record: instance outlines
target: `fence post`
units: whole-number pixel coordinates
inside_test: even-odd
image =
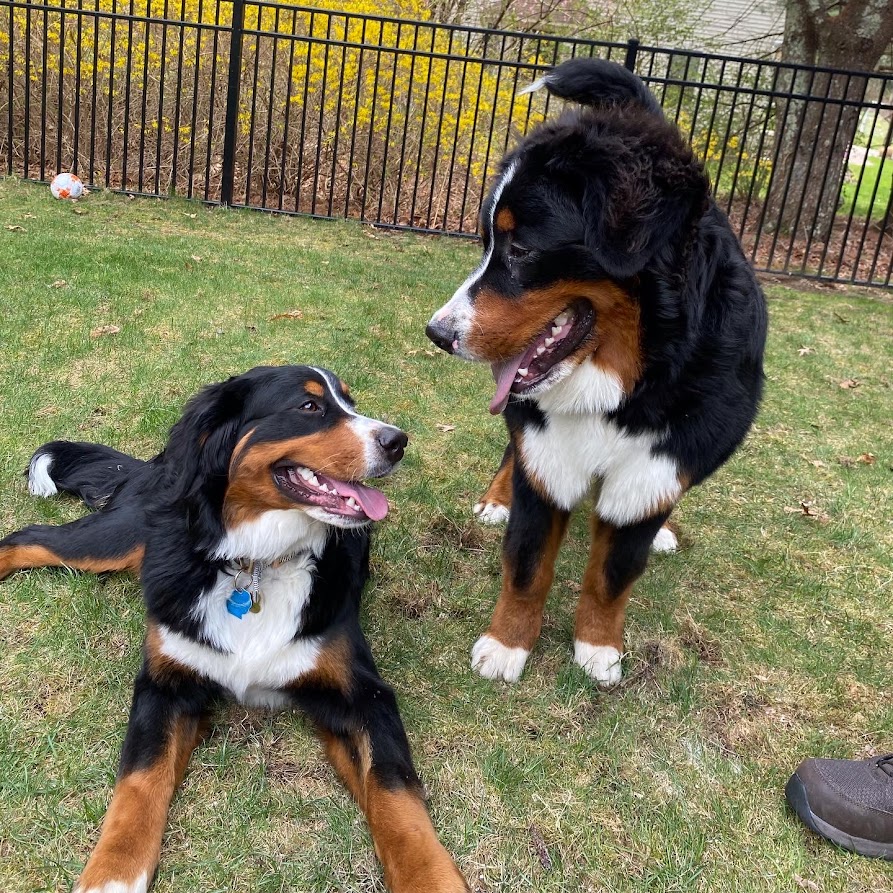
[[[625,60],[624,65],[628,70],[634,72],[639,44],[639,39],[632,38],[628,40]]]
[[[232,204],[234,173],[235,150],[238,125],[238,112],[239,108],[242,49],[245,13],[244,0],[232,0],[233,3],[226,105],[221,187],[221,204],[227,206]]]

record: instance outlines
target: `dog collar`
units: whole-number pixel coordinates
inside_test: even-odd
[[[226,606],[228,612],[239,620],[248,612],[259,613],[261,609],[261,597],[260,584],[263,571],[266,567],[276,568],[302,554],[304,550],[300,550],[280,557],[274,561],[267,563],[250,559],[242,559],[235,562],[236,566],[231,572],[233,576],[233,590],[227,599]]]

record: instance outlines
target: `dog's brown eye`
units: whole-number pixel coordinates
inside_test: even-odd
[[[526,258],[531,254],[530,250],[516,243],[511,243],[509,247],[509,258],[512,260],[522,260]]]
[[[306,412],[316,412],[320,411],[320,407],[315,401],[309,400],[303,403],[300,407],[300,410]]]

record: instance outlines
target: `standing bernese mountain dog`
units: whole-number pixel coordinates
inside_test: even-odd
[[[66,525],[27,527],[0,540],[0,578],[22,568],[63,566],[96,572],[126,570],[140,573],[147,614],[147,631],[115,788],[97,844],[75,888],[76,893],[143,893],[155,875],[169,804],[194,749],[203,737],[215,702],[226,696],[248,705],[302,709],[316,726],[327,756],[366,815],[388,888],[396,893],[459,893],[468,887],[432,829],[392,689],[380,678],[359,622],[360,595],[368,575],[369,522],[382,519],[389,509],[385,495],[359,481],[388,474],[402,458],[408,437],[397,428],[358,414],[345,385],[330,371],[306,366],[260,367],[204,389],[187,406],[164,451],[147,463],[101,445],[56,441],[39,448],[29,464],[29,486],[36,496],[69,491],[99,511]]]
[[[572,510],[592,493],[591,548],[575,619],[575,661],[602,686],[620,681],[625,611],[632,585],[646,566],[649,548],[675,548],[675,537],[665,524],[680,497],[730,458],[755,418],[763,384],[762,361],[767,324],[765,298],[724,214],[715,206],[702,164],[638,77],[614,62],[577,58],[555,68],[533,85],[578,104],[532,131],[506,158],[481,211],[484,260],[429,322],[426,334],[442,349],[465,359],[491,362],[496,385],[489,411],[503,414],[511,437],[501,467],[476,510],[483,521],[509,520],[503,544],[503,586],[489,628],[473,647],[472,666],[486,678],[517,681],[538,637],[557,554]]]

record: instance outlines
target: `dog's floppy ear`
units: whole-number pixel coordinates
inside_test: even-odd
[[[167,478],[173,485],[175,498],[188,499],[210,486],[225,485],[231,456],[236,444],[243,418],[244,404],[251,386],[243,375],[205,388],[189,401],[180,420],[172,427],[163,460],[168,473]]]
[[[611,278],[629,278],[641,272],[665,246],[685,240],[692,223],[706,208],[709,192],[708,182],[699,163],[688,153],[684,156],[652,154],[648,153],[617,159],[611,170],[587,179],[582,205],[587,243],[599,264]]]

